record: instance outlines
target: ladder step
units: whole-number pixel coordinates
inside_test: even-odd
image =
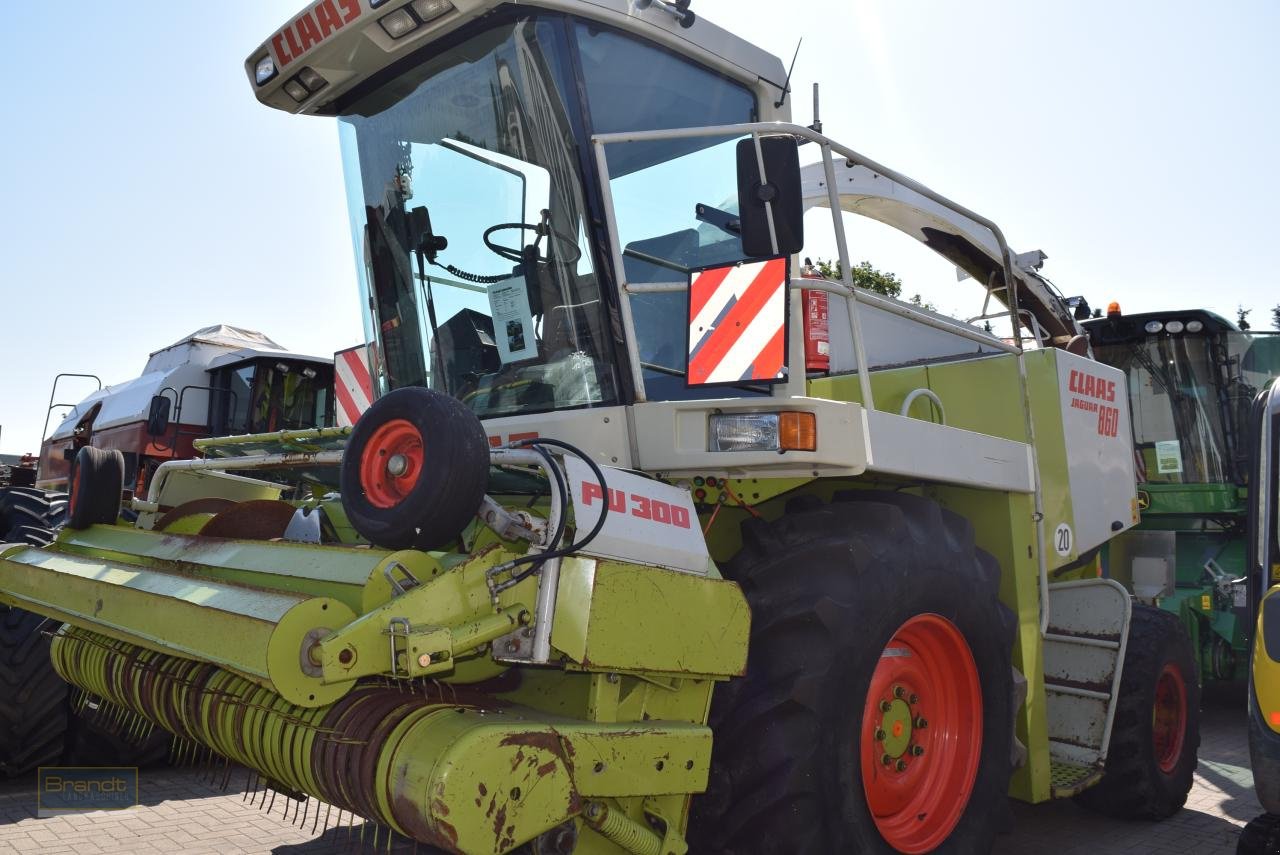
[[[1045,636],[1045,641],[1096,647],[1107,649],[1118,650],[1121,644],[1116,640],[1076,635],[1059,631],[1054,632],[1052,628]]]

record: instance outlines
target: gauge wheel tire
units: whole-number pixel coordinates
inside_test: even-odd
[[[426,550],[442,547],[456,538],[479,510],[487,488],[490,462],[487,434],[478,418],[464,404],[449,396],[421,387],[403,387],[380,398],[360,417],[346,445],[340,480],[343,506],[353,527],[374,545],[391,549],[413,548]]]
[[[24,527],[55,530],[66,522],[67,497],[65,493],[48,492],[34,488],[18,487],[0,488],[0,541],[15,542],[27,542],[16,533]]]
[[[1280,851],[1280,815],[1265,813],[1252,820],[1242,829],[1237,846],[1237,855],[1274,855]]]
[[[68,501],[66,526],[75,529],[83,529],[95,524],[115,524],[120,511],[125,465],[124,458],[120,450],[105,450],[90,446],[81,447],[74,460],[70,476],[70,493]]]
[[[1192,785],[1199,743],[1200,690],[1191,642],[1177,616],[1151,606],[1134,603],[1118,700],[1103,780],[1074,798],[1083,807],[1112,817],[1124,819],[1157,820],[1169,817],[1182,808]]]
[[[53,669],[49,653],[50,640],[44,633],[48,622],[42,616],[19,609],[0,606],[0,778],[9,778],[25,774],[44,764],[57,763],[62,756],[69,715],[68,686]],[[23,531],[11,541],[43,546],[53,536],[51,531],[23,525]]]
[[[855,491],[828,505],[810,497],[791,501],[782,519],[743,524],[743,548],[726,568],[726,576],[740,583],[753,612],[747,676],[718,686],[712,702],[713,754],[708,791],[694,799],[690,827],[691,852],[712,853],[950,852],[988,852],[1006,809],[1013,742],[1011,649],[1017,622],[998,599],[1000,570],[993,557],[977,549],[969,522],[925,498],[897,493]],[[954,751],[931,751],[944,741],[961,747]]]

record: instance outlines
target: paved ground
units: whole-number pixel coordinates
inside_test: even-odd
[[[373,849],[373,829],[364,828],[364,846],[360,845],[361,827],[351,829],[348,815],[316,814],[315,802],[305,807],[303,817],[296,817],[292,802],[284,819],[284,797],[251,808],[244,773],[232,775],[226,792],[205,772],[189,768],[143,772],[140,807],[127,811],[45,819],[35,819],[34,781],[11,782],[0,787],[0,855],[27,855],[33,853],[272,853],[279,855],[304,855],[387,850],[384,836]],[[1030,806],[1014,803],[1015,831],[999,839],[995,855],[1107,855],[1111,853],[1166,855],[1233,855],[1239,828],[1260,812],[1249,771],[1242,692],[1210,697],[1204,715],[1199,768],[1187,808],[1171,820],[1158,824],[1118,822],[1098,817],[1067,802]],[[397,851],[412,852],[413,848],[396,846]]]

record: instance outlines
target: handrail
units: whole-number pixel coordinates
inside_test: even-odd
[[[1049,611],[1044,505],[1023,341],[1014,256],[1000,227],[993,221],[953,201],[914,180],[871,159],[809,127],[780,122],[755,122],[716,126],[597,134],[592,137],[614,267],[620,283],[625,286],[623,253],[618,230],[606,150],[609,144],[664,141],[671,139],[721,137],[728,139],[750,135],[755,145],[761,182],[766,182],[760,148],[760,137],[784,135],[817,143],[821,149],[844,287],[852,294],[854,287],[835,175],[833,152],[839,153],[850,166],[861,165],[962,216],[989,230],[999,248],[1006,300],[1018,370],[1018,382],[1024,425],[1034,475],[1034,499],[1035,557],[1041,582],[1040,631],[1042,636],[1048,631]],[[628,287],[618,287],[619,305],[637,402],[647,400]],[[861,294],[852,298],[849,304],[862,405],[866,410],[875,410],[858,308]],[[777,249],[776,234],[773,225],[772,202],[765,204],[771,236]],[[920,312],[905,309],[906,316],[929,324],[932,319]]]

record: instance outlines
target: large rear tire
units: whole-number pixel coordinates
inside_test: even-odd
[[[66,493],[48,492],[34,488],[20,487],[0,488],[0,542],[30,542],[18,536],[18,530],[26,527],[56,530],[66,522],[67,497]]]
[[[1191,642],[1177,616],[1151,606],[1134,603],[1118,701],[1103,780],[1074,798],[1079,804],[1105,815],[1123,819],[1160,820],[1173,815],[1183,806],[1192,786],[1199,742],[1200,689]]]
[[[55,763],[62,757],[69,716],[68,686],[53,669],[49,653],[50,640],[43,631],[57,627],[39,615],[19,609],[0,606],[0,779],[24,775],[43,764]],[[10,542],[20,542],[38,546],[47,544],[51,531],[23,524],[18,531],[9,532]]]
[[[719,687],[712,703],[713,759],[708,792],[694,800],[690,829],[691,851],[706,853],[961,852],[989,852],[1007,799],[1013,730],[1011,649],[1016,622],[997,599],[1000,571],[992,557],[975,548],[970,524],[929,500],[905,494],[856,491],[828,506],[811,499],[795,500],[778,522],[752,521],[744,525],[744,547],[725,572],[743,586],[753,617],[747,676]]]

